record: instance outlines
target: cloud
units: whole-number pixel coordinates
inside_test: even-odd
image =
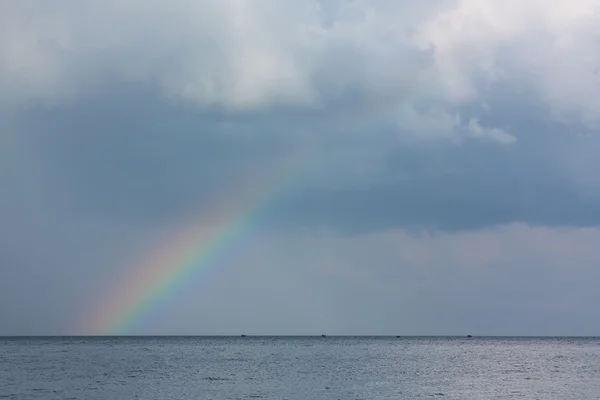
[[[488,101],[490,85],[514,83],[536,94],[558,117],[589,124],[597,119],[595,71],[600,59],[593,41],[596,3],[590,0],[578,0],[567,9],[538,1],[437,1],[418,6],[405,2],[324,1],[296,2],[193,2],[188,0],[115,2],[95,1],[82,6],[69,0],[58,1],[50,9],[44,2],[31,0],[26,3],[14,1],[3,2],[0,50],[0,81],[6,89],[1,96],[4,104],[28,104],[35,99],[53,103],[89,97],[108,82],[156,86],[168,100],[189,102],[201,109],[223,109],[232,112],[254,112],[274,108],[313,110],[341,108],[353,113],[372,114],[374,109],[403,126],[421,122],[419,131],[430,130],[429,116],[449,114],[455,119],[457,106]],[[500,128],[491,126],[489,137],[506,143],[513,142],[499,132]],[[479,118],[475,115],[459,115],[465,121]],[[411,108],[417,110],[418,118],[409,116]]]
[[[20,161],[10,168],[30,186],[48,185],[51,192],[58,186],[66,202],[105,218],[150,223],[160,223],[200,212],[219,198],[239,195],[244,182],[262,182],[271,170],[281,169],[288,159],[297,159],[296,166],[278,181],[263,188],[263,196],[276,205],[264,211],[265,222],[285,228],[304,226],[325,226],[348,232],[399,227],[426,227],[449,230],[479,229],[487,226],[517,222],[551,226],[592,226],[598,223],[600,214],[595,202],[596,182],[588,173],[586,180],[582,169],[594,166],[593,152],[600,144],[597,137],[573,137],[562,130],[548,131],[542,119],[544,115],[522,111],[523,115],[501,110],[464,123],[458,115],[447,112],[430,113],[428,121],[405,124],[406,131],[398,133],[398,124],[379,123],[376,118],[347,130],[303,114],[245,116],[199,112],[163,101],[156,92],[134,85],[107,90],[106,94],[68,107],[27,111],[15,122],[19,146],[10,153]],[[504,112],[513,115],[503,129],[490,127],[498,124],[491,117],[501,119]],[[586,165],[581,165],[583,147],[590,155]],[[522,139],[515,143],[507,131],[513,132]]]
[[[598,66],[596,1],[574,0],[566,6],[539,1],[445,0],[423,2],[382,0],[274,1],[74,1],[10,0],[0,3],[0,205],[1,303],[19,305],[0,311],[0,323],[12,332],[62,332],[95,296],[107,290],[122,267],[182,220],[214,214],[219,199],[237,199],[243,188],[263,188],[252,249],[198,296],[192,287],[158,311],[178,333],[202,330],[190,316],[200,314],[223,333],[246,326],[267,331],[315,330],[394,332],[407,325],[413,333],[461,332],[465,325],[473,332],[567,332],[570,321],[589,333],[594,295],[589,282],[596,282],[594,246],[600,221],[598,167]],[[138,329],[157,333],[156,313]],[[577,265],[577,274],[569,274],[561,265]],[[555,313],[560,316],[555,324],[542,320]],[[278,309],[268,295],[282,299]],[[246,317],[258,311],[257,323]],[[551,296],[563,292],[563,302]]]
[[[261,1],[252,3],[211,1],[199,3],[186,0],[178,0],[168,3],[157,1],[136,1],[125,3],[112,1],[92,2],[84,7],[71,1],[59,1],[50,9],[41,1],[30,1],[26,6],[13,0],[3,4],[3,38],[0,48],[2,82],[12,89],[5,96],[59,99],[90,89],[90,80],[111,78],[157,85],[169,96],[180,97],[204,107],[217,106],[229,109],[253,109],[276,105],[310,106],[340,95],[356,86],[376,97],[398,95],[398,91],[410,85],[422,66],[418,52],[406,39],[404,34],[392,27],[390,19],[365,3],[324,2],[314,1],[304,3]]]
[[[593,0],[577,0],[566,5],[557,2],[512,0],[500,2],[494,1],[462,0],[457,2],[455,7],[440,13],[422,25],[417,35],[422,46],[433,51],[437,71],[451,98],[464,101],[484,96],[486,86],[496,81],[517,81],[535,91],[554,113],[556,118],[572,121],[582,121],[597,126],[599,116],[597,111],[599,98],[597,94],[598,80],[597,71],[600,64],[600,53],[594,39],[598,32],[598,2]]]
[[[20,141],[19,166],[12,169],[36,171],[28,182],[56,182],[69,202],[114,220],[163,221],[201,208],[215,197],[233,195],[243,180],[260,179],[263,170],[278,169],[282,160],[307,147],[299,170],[289,176],[288,190],[276,211],[266,216],[276,224],[329,226],[343,231],[424,226],[450,230],[471,229],[516,222],[546,225],[596,225],[598,212],[591,200],[596,181],[584,177],[575,155],[583,139],[556,139],[566,131],[583,128],[586,118],[557,123],[539,87],[546,81],[522,80],[531,67],[521,56],[531,32],[565,32],[577,29],[572,21],[591,18],[592,3],[579,1],[573,11],[557,15],[539,2],[497,4],[484,1],[433,2],[407,10],[404,2],[256,2],[251,5],[235,2],[92,2],[89,9],[64,0],[49,8],[40,1],[4,3],[7,35],[2,35],[0,79],[13,84],[3,99],[14,104],[3,111]],[[585,146],[593,149],[597,142],[592,137]],[[52,102],[46,106],[35,103],[42,98]],[[539,18],[538,9],[550,19]]]
[[[593,0],[576,0],[567,7],[536,0],[524,2],[513,0],[500,3],[489,0],[432,1],[418,6],[406,1],[280,1],[236,2],[175,0],[171,2],[137,0],[124,3],[116,1],[91,1],[84,5],[68,0],[55,1],[51,7],[39,0],[22,1],[10,0],[1,5],[0,80],[4,88],[1,99],[9,103],[38,99],[63,101],[84,96],[107,80],[156,85],[167,97],[189,101],[199,107],[218,107],[233,111],[283,107],[318,108],[333,103],[341,104],[348,95],[361,94],[363,106],[379,104],[389,109],[416,98],[443,102],[447,105],[482,100],[490,83],[501,81],[517,81],[534,91],[559,116],[592,123],[597,120],[597,70],[600,57],[593,38],[597,31],[597,2]]]
[[[498,128],[485,128],[480,126],[479,122],[475,119],[470,119],[467,126],[467,130],[470,135],[477,138],[484,138],[488,137],[493,140],[505,145],[512,144],[516,143],[516,138],[503,130]]]
[[[438,140],[442,138],[455,142],[459,142],[470,139],[476,138],[480,140],[489,140],[501,145],[511,145],[517,142],[516,137],[502,129],[498,128],[492,128],[481,126],[477,118],[470,118],[467,122],[463,122],[460,113],[456,112],[452,113],[443,107],[435,106],[425,110],[419,110],[413,105],[402,107],[397,114],[397,120],[398,128],[403,135],[415,140]]]

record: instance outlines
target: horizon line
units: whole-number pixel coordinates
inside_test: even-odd
[[[275,338],[280,337],[311,338],[334,337],[393,338],[600,338],[600,335],[553,335],[547,334],[543,335],[521,334],[471,334],[467,333],[463,334],[326,334],[247,334],[241,333],[239,334],[99,334],[95,335],[69,334],[0,334],[0,338],[146,338],[168,337],[207,338]]]

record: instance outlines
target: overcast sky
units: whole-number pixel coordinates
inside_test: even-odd
[[[600,0],[513,0],[246,0],[5,0],[0,5],[0,334],[90,334],[85,324],[137,262],[171,239],[185,221],[204,229],[223,199],[239,198],[241,215],[253,209],[239,193],[255,186],[265,200],[243,239],[224,246],[224,255],[202,265],[147,310],[125,334],[393,334],[600,335],[600,133]],[[269,184],[274,171],[281,175]]]

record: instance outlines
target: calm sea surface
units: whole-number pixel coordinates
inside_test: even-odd
[[[600,399],[600,339],[560,338],[458,338],[262,337],[229,338],[183,337],[147,337],[137,338],[0,338],[0,398],[19,399],[358,399]]]

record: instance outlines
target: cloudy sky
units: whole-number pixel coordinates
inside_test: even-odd
[[[600,173],[600,0],[494,0],[202,0],[4,0],[0,4],[0,334],[80,334],[111,333],[96,318],[111,301],[148,273],[149,265],[169,272],[186,257],[181,253],[153,262],[155,249],[170,248],[191,225],[198,233],[197,250],[220,242],[219,254],[193,259],[187,275],[160,296],[154,296],[123,334],[399,334],[600,335]],[[219,237],[234,226],[243,227],[243,235]]]

